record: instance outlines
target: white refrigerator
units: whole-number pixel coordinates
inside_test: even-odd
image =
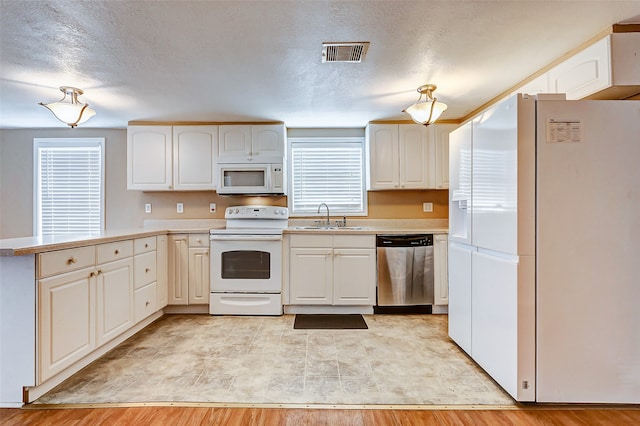
[[[640,403],[640,305],[640,171],[640,101],[560,101],[558,95],[516,95],[492,107],[450,134],[449,279],[449,335],[517,401],[603,403]]]

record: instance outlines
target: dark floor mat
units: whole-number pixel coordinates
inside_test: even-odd
[[[296,314],[294,324],[294,329],[368,329],[367,325],[362,315],[358,314]]]

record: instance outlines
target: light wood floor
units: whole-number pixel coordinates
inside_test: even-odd
[[[243,425],[332,425],[492,425],[561,425],[565,426],[580,425],[640,425],[640,407],[617,409],[572,408],[566,409],[536,407],[501,410],[454,410],[444,409],[414,410],[387,410],[367,409],[359,410],[260,408],[169,407],[146,407],[55,409],[0,409],[0,424],[4,426],[15,425],[143,425]]]

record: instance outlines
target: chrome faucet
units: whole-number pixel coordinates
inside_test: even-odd
[[[328,205],[325,203],[321,203],[318,208],[316,213],[320,213],[320,209],[321,209],[323,205],[325,207],[327,211],[327,215],[326,226],[329,226],[330,224],[330,214]]]

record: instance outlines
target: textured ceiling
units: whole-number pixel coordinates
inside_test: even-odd
[[[480,0],[416,1],[331,1],[309,0],[285,1],[188,1],[86,1],[0,0],[0,128],[53,127],[63,126],[39,103],[60,99],[59,85],[70,85],[86,90],[81,99],[90,104],[98,113],[82,127],[124,128],[129,120],[174,121],[283,121],[290,127],[360,127],[372,120],[408,118],[399,111],[417,100],[417,87],[428,82],[439,85],[435,95],[450,106],[443,119],[458,119],[617,22],[640,22],[640,1],[484,1]],[[321,63],[321,49],[324,41],[370,41],[369,51],[363,63]]]

